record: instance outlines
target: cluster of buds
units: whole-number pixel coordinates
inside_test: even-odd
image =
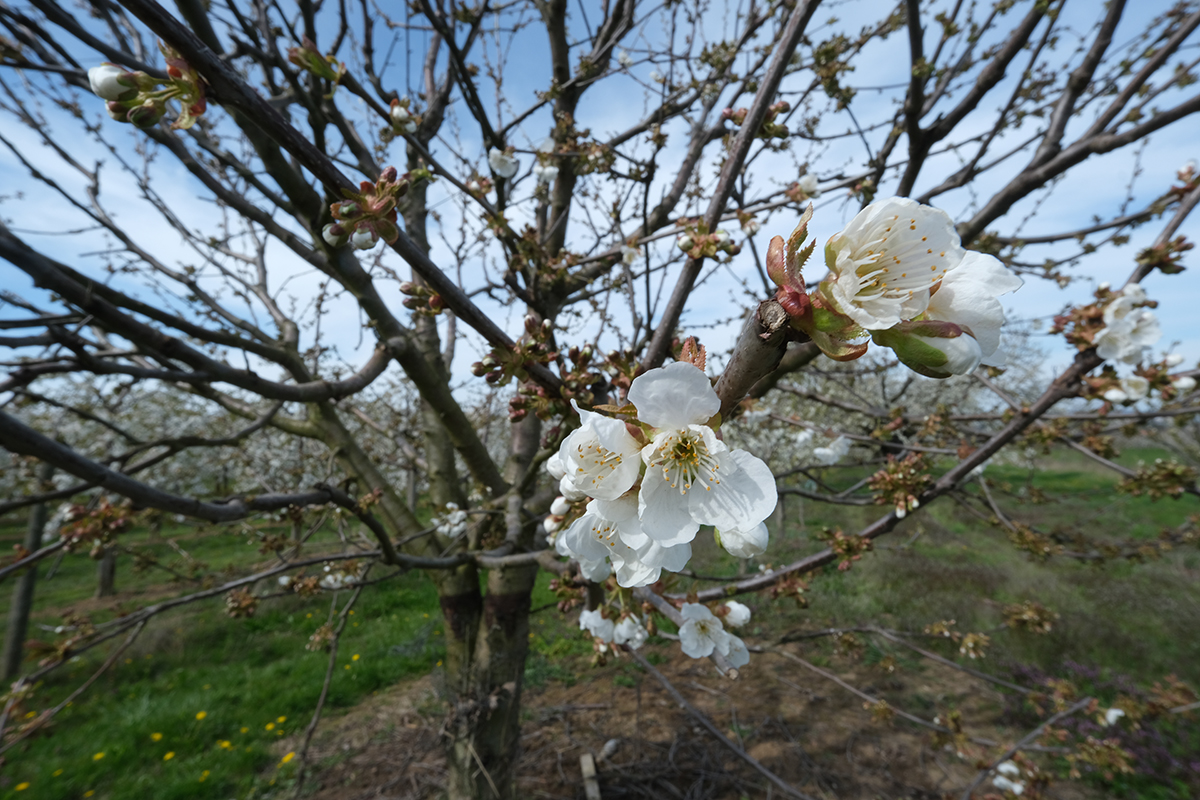
[[[766,140],[774,138],[785,139],[789,136],[789,131],[786,125],[776,122],[779,115],[789,112],[792,106],[785,101],[778,101],[770,106],[757,133],[757,137]],[[721,115],[722,120],[727,120],[739,127],[743,125],[748,114],[748,110],[744,108],[737,109],[725,108]]]
[[[1184,253],[1194,248],[1194,244],[1190,243],[1182,236],[1178,236],[1174,240],[1170,240],[1157,247],[1148,247],[1139,253],[1136,260],[1139,265],[1155,268],[1165,274],[1178,274],[1186,269],[1180,264]]]
[[[677,237],[676,245],[691,258],[713,258],[719,253],[725,253],[731,257],[740,253],[741,247],[733,242],[729,233],[722,229],[716,229],[710,233],[706,224],[701,220],[693,223],[684,225],[684,231]]]
[[[1053,623],[1060,617],[1057,613],[1034,601],[1026,601],[1021,603],[1008,605],[1002,609],[1005,625],[1011,629],[1017,629],[1039,634],[1047,634],[1051,631]]]
[[[897,517],[903,518],[906,514],[919,506],[918,496],[925,490],[932,480],[926,471],[927,467],[924,456],[919,453],[911,453],[900,461],[889,455],[887,465],[870,478],[868,485],[876,495],[875,500],[876,504],[889,504],[893,506]]]
[[[1122,480],[1117,487],[1117,491],[1135,496],[1147,494],[1153,501],[1167,496],[1179,500],[1187,490],[1195,490],[1197,478],[1197,469],[1172,460],[1156,459],[1152,465],[1140,464],[1133,475]]]
[[[961,639],[959,650],[960,654],[965,655],[973,660],[984,657],[987,648],[990,644],[990,637],[982,633],[968,633]]]
[[[488,194],[493,188],[493,183],[489,177],[479,175],[478,173],[474,173],[470,179],[465,183],[465,187],[468,192],[477,197],[482,197]]]
[[[393,98],[390,103],[389,116],[395,131],[404,134],[411,134],[416,132],[422,120],[421,116],[414,113],[411,108],[411,102],[408,98],[400,99]]]
[[[248,589],[239,588],[230,591],[225,598],[226,614],[232,618],[248,618],[253,616],[257,608],[258,600]]]
[[[399,235],[399,230],[396,224],[398,199],[406,194],[412,182],[429,177],[429,172],[421,170],[399,175],[395,168],[388,166],[374,184],[363,180],[358,192],[343,190],[347,199],[330,205],[335,222],[326,225],[322,232],[323,239],[331,246],[340,247],[349,242],[358,250],[367,250],[373,248],[381,238],[389,244],[395,242]]]
[[[536,315],[530,314],[525,317],[524,323],[527,335],[509,349],[494,348],[487,356],[472,365],[471,370],[476,377],[483,377],[490,385],[505,386],[515,377],[524,382],[528,379],[527,366],[532,363],[547,364],[555,360],[559,356],[548,340],[554,325],[548,320],[540,321]]]
[[[789,315],[791,328],[809,337],[828,357],[842,361],[854,360],[865,354],[868,347],[862,329],[851,319],[838,311],[836,307],[825,299],[824,292],[808,293],[803,276],[803,267],[815,250],[816,240],[803,247],[808,235],[808,228],[814,209],[811,202],[802,215],[798,224],[786,242],[781,236],[774,236],[768,245],[767,260],[768,275],[778,288],[775,299]]]
[[[421,284],[405,281],[400,284],[400,290],[406,297],[402,304],[407,308],[423,316],[435,316],[441,313],[445,308],[444,301],[440,294]]]
[[[1009,537],[1010,541],[1016,548],[1025,552],[1039,561],[1044,561],[1053,555],[1057,555],[1063,552],[1063,547],[1047,536],[1039,533],[1023,523],[1013,522]]]
[[[346,73],[346,67],[331,54],[325,56],[321,55],[315,43],[305,36],[302,40],[302,47],[293,47],[288,49],[288,61],[303,70],[320,79],[330,81],[335,87]]]
[[[606,173],[613,167],[616,158],[614,150],[601,142],[592,141],[581,144],[578,151],[579,156],[575,164],[575,171],[577,175],[584,175],[594,173]]]
[[[758,233],[761,228],[761,223],[751,214],[747,212],[739,210],[737,213],[739,224],[743,232],[748,236],[752,236]]]
[[[548,588],[558,599],[557,609],[561,612],[566,613],[576,606],[581,605],[586,597],[586,581],[582,579],[577,579],[568,574],[563,577],[551,580]]]
[[[845,534],[841,529],[832,529],[826,528],[816,535],[818,539],[824,541],[831,550],[841,559],[838,565],[838,570],[843,572],[851,569],[853,562],[861,559],[863,554],[873,549],[873,543],[871,539],[863,536]]]
[[[76,552],[82,543],[91,542],[90,558],[99,559],[118,534],[130,529],[133,521],[129,508],[124,505],[119,506],[113,505],[105,498],[101,500],[96,509],[88,510],[85,506],[79,505],[74,506],[67,512],[66,521],[60,529],[60,536],[64,541],[67,552]]]
[[[174,99],[180,103],[181,110],[172,128],[189,129],[206,110],[204,86],[198,73],[171,49],[160,43],[160,49],[167,63],[167,79],[160,79],[139,71],[128,71],[118,65],[108,62],[89,70],[88,75],[90,88],[94,94],[107,101],[107,111],[114,120],[131,124],[141,129],[147,129],[157,125],[167,112],[167,101]]]
[[[567,517],[572,515],[572,503],[563,496],[558,496],[552,503],[548,514],[543,521],[543,527],[547,535],[548,541],[552,544],[557,532],[567,521]]]

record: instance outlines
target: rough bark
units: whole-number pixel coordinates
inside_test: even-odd
[[[20,670],[24,645],[37,577],[37,565],[33,564],[19,577],[13,591],[12,605],[9,611],[3,655],[4,680],[6,684],[15,679]],[[41,546],[43,532],[47,517],[47,506],[42,502],[31,508],[24,546],[29,553],[36,552]],[[53,474],[53,466],[43,463],[39,471],[39,476],[43,489]]]

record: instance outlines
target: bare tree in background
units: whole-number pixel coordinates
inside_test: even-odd
[[[826,382],[798,380],[827,362],[775,299],[766,244],[818,196],[814,229],[836,231],[835,216],[891,194],[956,209],[963,246],[995,254],[1018,273],[1067,283],[1136,227],[1157,219],[1162,232],[1130,267],[1135,284],[1156,268],[1173,274],[1187,245],[1178,231],[1200,196],[1200,183],[1188,173],[1144,206],[1101,209],[1051,191],[1077,169],[1135,173],[1137,148],[1160,130],[1195,125],[1198,3],[1181,1],[1153,17],[1122,2],[882,3],[861,8],[817,2],[522,2],[470,5],[418,2],[386,11],[373,3],[222,3],[93,0],[80,6],[0,0],[0,134],[7,174],[28,176],[4,198],[10,219],[0,223],[0,255],[37,288],[4,294],[8,376],[0,383],[0,447],[55,467],[63,482],[53,492],[24,488],[11,470],[2,513],[87,494],[100,532],[115,539],[126,519],[95,504],[101,494],[126,497],[136,506],[222,523],[293,509],[334,507],[375,539],[371,550],[349,539],[345,556],[395,572],[422,570],[437,587],[446,624],[450,798],[512,797],[531,594],[539,569],[574,574],[547,546],[543,521],[557,493],[543,467],[576,422],[568,403],[620,406],[631,378],[676,356],[688,328],[750,315],[715,384],[725,422],[760,402],[801,402],[799,425],[844,432],[876,448],[869,431],[889,425],[883,455],[956,454],[958,464],[916,486],[921,506],[957,490],[975,469],[1067,398],[1095,399],[1102,413],[1061,414],[1053,432],[1093,455],[1110,429],[1095,428],[1121,401],[1102,399],[1117,383],[1085,336],[1061,376],[1036,374],[1006,391],[985,371],[951,384],[969,410],[938,423],[891,414],[912,379],[876,384],[876,399],[839,390],[838,366]],[[295,470],[241,467],[231,477],[165,483],[173,464],[218,463],[263,445],[294,460]],[[805,463],[773,464],[782,493],[860,504],[891,499],[886,478],[870,486],[799,488]],[[846,556],[843,542],[801,561],[699,593],[703,602],[770,587]],[[1145,367],[1162,402],[1136,418],[1181,414],[1197,396],[1166,362]],[[138,105],[93,96],[87,71],[105,61],[139,74]],[[1029,237],[1022,228],[1044,203],[1067,203],[1078,212],[1070,229]],[[158,607],[109,623],[70,646],[74,653],[142,626]],[[889,58],[892,85],[856,87],[856,65]],[[1195,494],[1194,472],[1128,478]],[[678,598],[639,588],[637,598],[678,623]],[[890,531],[902,515],[890,512],[856,535],[860,544]],[[22,567],[72,543],[68,535],[19,562]],[[204,431],[178,429],[183,408],[205,420]],[[745,232],[680,251],[723,228]],[[137,401],[141,423],[133,430],[122,410]],[[108,387],[85,400],[65,386]],[[221,588],[240,592],[262,573]],[[853,16],[858,31],[826,20]],[[350,358],[359,331],[369,345]]]

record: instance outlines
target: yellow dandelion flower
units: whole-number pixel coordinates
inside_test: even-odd
[[[155,732],[151,734],[152,741],[157,742],[161,741],[163,738],[163,734],[160,732]]]
[[[349,611],[349,614],[352,615],[356,612],[353,609]]]
[[[312,618],[312,613],[308,613],[307,615],[306,613],[306,618]]]
[[[442,666],[442,660],[439,660],[436,665],[437,666],[439,667]]]
[[[85,799],[91,797],[95,794],[95,790],[88,790],[82,795]]]
[[[101,751],[94,754],[92,759],[95,761],[99,761],[105,757],[105,752]]]
[[[276,721],[278,723],[282,724],[282,723],[286,722],[287,718],[286,716],[279,716]]]
[[[172,751],[168,751],[163,757],[163,761],[168,761],[174,758],[176,752]]]
[[[211,684],[206,684],[202,687],[203,689],[204,690],[210,690],[211,688]]]
[[[26,713],[25,718],[29,719],[33,718],[37,716],[37,712],[35,711],[30,711]]]
[[[132,659],[130,658],[126,658],[124,662],[128,665],[133,663]]]
[[[349,664],[345,664],[344,669],[348,670],[351,668]]]
[[[359,654],[354,654],[352,657],[352,661],[356,661],[359,660],[360,656]]]
[[[289,752],[281,758],[280,764],[286,764],[293,760],[295,756],[295,752]]]
[[[61,776],[64,770],[61,768],[53,772],[51,776],[56,777]]]
[[[201,720],[205,719],[207,715],[207,711],[199,711],[195,716],[195,720]]]
[[[425,619],[429,618],[429,614],[428,613],[424,613],[423,616]]]
[[[28,782],[23,782],[18,784],[14,787],[14,791],[20,792],[25,790],[29,788],[31,784]]]
[[[201,774],[199,781],[202,782],[206,780],[210,773],[210,771],[206,770],[204,770]]]
[[[269,731],[274,729],[275,727],[275,723],[271,722],[270,722],[266,724],[265,729]]]
[[[245,726],[244,726],[240,728],[240,733],[244,734],[248,732],[249,728]]]

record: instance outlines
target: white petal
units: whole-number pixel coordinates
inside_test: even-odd
[[[716,618],[705,605],[698,603],[684,603],[681,609],[681,616],[686,620],[711,620]]]
[[[769,533],[765,523],[761,523],[746,530],[733,529],[729,530],[719,530],[718,534],[721,546],[732,555],[738,558],[749,558],[757,556],[765,552],[769,539]]]
[[[679,630],[681,649],[687,655],[693,658],[703,658],[709,656],[713,651],[715,644],[711,638],[701,635],[693,621],[683,623]]]
[[[728,637],[728,651],[725,655],[730,664],[736,668],[742,667],[749,663],[750,659],[749,652],[741,638],[730,634]]]
[[[740,602],[734,601],[727,601],[726,605],[728,612],[724,618],[726,624],[733,627],[740,627],[746,624],[751,618],[751,612],[749,608]]]
[[[651,370],[633,380],[627,397],[637,408],[639,421],[656,428],[682,428],[692,424],[703,424],[720,410],[720,401],[704,372],[688,362],[676,362],[665,367]]]
[[[726,459],[736,464],[738,470],[730,472],[722,470],[721,482],[706,491],[699,491],[699,487],[688,492],[689,506],[693,520],[722,529],[742,530],[754,527],[773,512],[777,503],[777,492],[773,474],[763,461],[743,450],[736,450],[728,453]]]
[[[688,543],[694,539],[700,525],[689,512],[688,497],[669,485],[658,470],[650,470],[644,475],[638,500],[639,516],[644,533],[662,545],[667,546]]]
[[[947,274],[930,300],[926,312],[931,319],[952,322],[967,329],[977,341],[983,358],[991,357],[999,347],[1001,328],[1005,321],[1003,308],[997,297],[1021,288],[1024,282],[995,257],[975,252],[967,252],[961,263]]]

